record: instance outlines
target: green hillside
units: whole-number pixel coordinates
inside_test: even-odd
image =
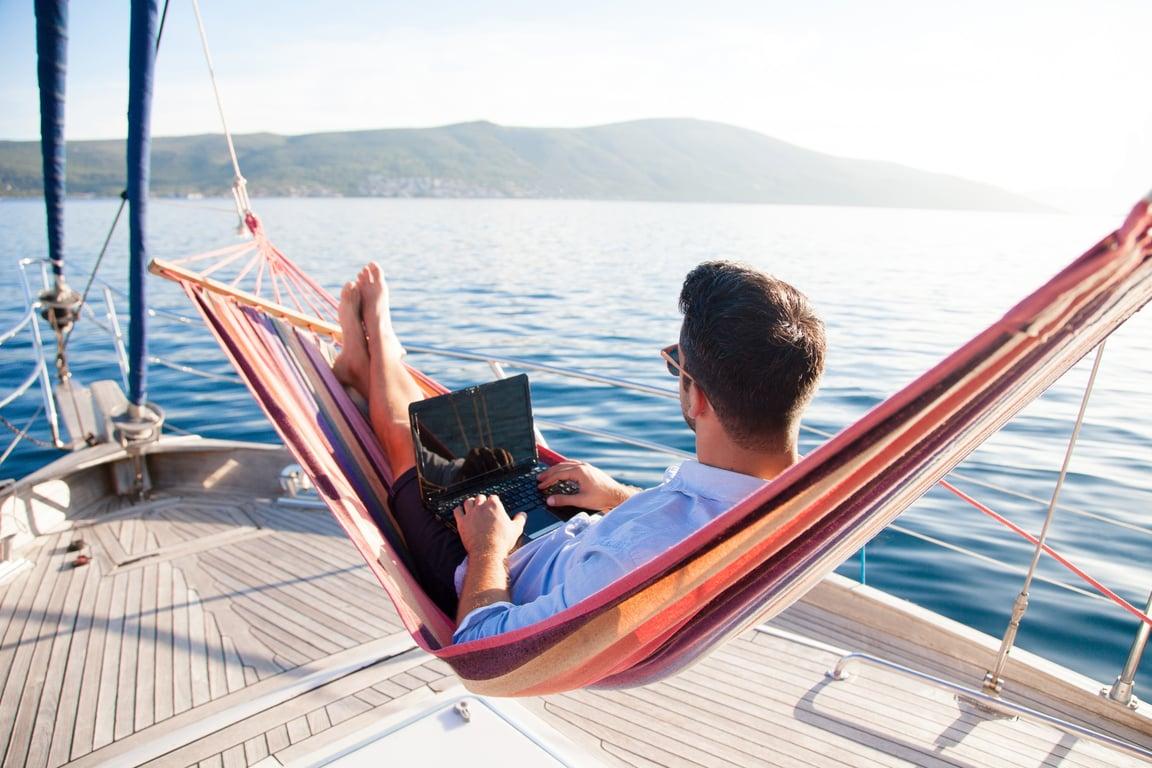
[[[240,162],[254,196],[501,197],[810,204],[1013,210],[1040,210],[1041,205],[991,186],[892,164],[842,158],[815,152],[748,130],[722,124],[686,119],[655,119],[586,128],[562,129],[507,127],[481,122],[422,129],[396,129],[302,135],[247,134],[234,138]],[[222,136],[203,135],[153,139],[152,193],[159,196],[214,195],[226,193],[233,176]],[[71,196],[114,196],[123,188],[124,165],[122,141],[69,142],[67,189]],[[39,196],[41,191],[38,142],[0,142],[0,196]]]

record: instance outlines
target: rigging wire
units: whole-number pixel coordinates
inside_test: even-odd
[[[80,312],[86,305],[88,295],[107,252],[110,243],[127,203],[127,192],[121,192],[121,201],[98,256],[89,276],[78,306],[76,320],[80,320]],[[73,322],[61,341],[60,354],[64,353],[77,323]]]
[[[1084,391],[1076,421],[1070,436],[1064,459],[1039,536],[1035,537],[1035,550],[1021,590],[1017,597],[993,668],[984,676],[984,688],[998,695],[1003,684],[1002,674],[1028,604],[1029,590],[1041,557],[1046,552],[1046,541],[1084,419],[1102,359],[1107,338],[1097,346],[1094,362]]]

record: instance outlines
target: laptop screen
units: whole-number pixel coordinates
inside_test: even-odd
[[[410,412],[418,470],[425,498],[456,493],[478,480],[500,476],[515,467],[536,460],[537,456],[527,375],[523,374],[413,403]]]

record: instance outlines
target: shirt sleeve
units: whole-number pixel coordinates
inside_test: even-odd
[[[453,643],[460,643],[493,636],[530,626],[551,617],[588,597],[634,569],[634,564],[630,553],[607,544],[589,551],[577,568],[573,568],[554,589],[527,603],[518,605],[508,602],[497,602],[475,609],[465,616],[453,634]]]

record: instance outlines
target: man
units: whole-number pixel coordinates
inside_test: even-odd
[[[670,372],[679,378],[680,403],[686,423],[695,432],[697,459],[669,468],[661,485],[646,491],[624,486],[588,464],[569,460],[547,469],[538,477],[542,489],[566,479],[578,485],[576,494],[548,497],[549,505],[584,507],[604,514],[579,514],[563,526],[517,549],[524,525],[523,514],[510,519],[497,496],[472,496],[454,511],[459,536],[426,513],[420,500],[407,406],[424,395],[401,360],[403,350],[391,326],[387,289],[379,265],[370,264],[342,292],[340,312],[345,345],[333,368],[341,381],[359,390],[368,399],[370,420],[397,477],[389,503],[412,551],[417,577],[438,605],[457,618],[456,643],[532,625],[589,596],[673,546],[795,463],[800,419],[817,386],[824,367],[824,328],[804,296],[789,285],[749,267],[728,262],[707,262],[693,269],[686,278],[678,302],[684,317],[678,342],[661,351]]]

